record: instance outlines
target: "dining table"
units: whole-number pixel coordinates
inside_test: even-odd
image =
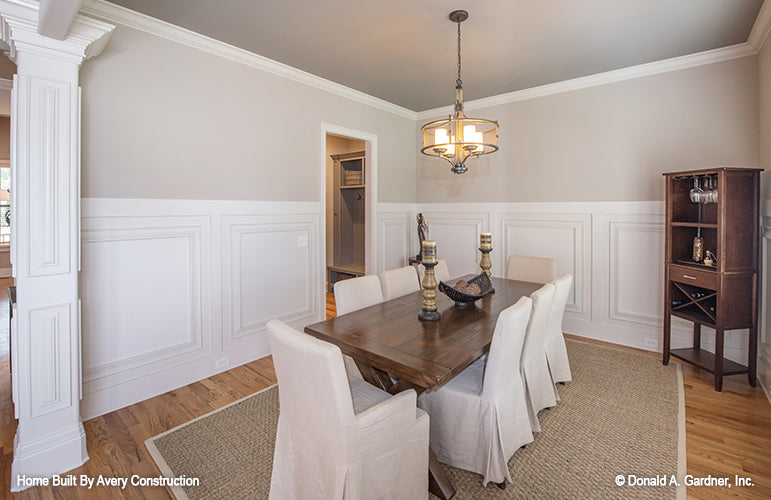
[[[304,332],[338,346],[344,354],[351,356],[366,381],[392,394],[413,388],[418,394],[443,385],[488,352],[499,313],[539,288],[542,284],[491,277],[493,290],[474,302],[463,305],[457,304],[443,293],[437,293],[436,306],[441,318],[432,322],[417,318],[423,303],[422,290],[307,326]],[[443,467],[429,448],[429,490],[441,499],[448,500],[454,495],[455,490]],[[473,276],[469,275],[458,278],[467,280]]]

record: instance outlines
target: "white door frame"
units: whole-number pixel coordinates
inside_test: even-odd
[[[320,122],[320,128],[319,153],[318,158],[320,213],[319,235],[321,235],[320,250],[318,259],[320,272],[324,274],[320,282],[320,318],[325,320],[326,286],[326,232],[325,228],[326,216],[326,136],[329,134],[365,142],[365,274],[372,274],[377,273],[378,233],[375,229],[375,223],[377,219],[377,181],[378,135],[324,122]]]

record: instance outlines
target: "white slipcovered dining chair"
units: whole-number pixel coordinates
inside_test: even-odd
[[[506,463],[521,446],[533,441],[523,380],[520,375],[520,359],[532,302],[529,297],[522,297],[518,302],[501,312],[498,316],[489,352],[486,358],[481,358],[447,383],[433,390],[425,392],[418,398],[418,406],[429,413],[431,419],[430,432],[431,447],[439,461],[455,467],[481,474],[485,486],[488,482],[503,483],[512,480]]]
[[[412,293],[420,290],[421,288],[417,278],[417,273],[413,265],[386,271],[379,275],[384,299],[388,300]]]
[[[345,313],[352,312],[384,301],[380,280],[377,275],[366,275],[336,282],[334,285],[335,304],[338,316]]]
[[[550,372],[554,383],[569,382],[572,378],[565,341],[562,329],[562,322],[566,305],[571,288],[573,278],[571,274],[566,274],[551,283],[555,286],[555,295],[553,300],[547,325],[546,340],[546,353]]]
[[[531,425],[533,432],[540,432],[541,428],[537,416],[538,412],[545,408],[556,406],[559,396],[550,375],[546,353],[547,325],[551,308],[555,293],[555,285],[548,283],[531,294],[533,304],[525,338],[521,362],[522,376],[524,380],[528,399]]]
[[[434,267],[435,277],[438,284],[441,280],[442,281],[448,282],[451,278],[448,266],[446,260],[439,259]],[[418,268],[418,277],[419,283],[422,289],[422,284],[425,273],[425,266],[419,263]]]
[[[312,499],[341,500],[345,499],[428,498],[428,415],[417,407],[415,390],[407,390],[393,396],[357,378],[347,379],[340,348],[302,333],[277,320],[272,320],[267,324],[274,365],[278,381],[280,406],[269,498],[277,500]]]
[[[552,281],[556,278],[556,259],[551,258],[511,255],[508,259],[506,274],[507,279],[539,283],[546,283]]]
[[[375,275],[366,275],[336,282],[333,291],[334,289],[335,304],[337,315],[341,315],[380,303],[384,300],[379,278]],[[353,359],[346,355],[344,359],[347,372],[350,374],[362,378],[361,374]]]

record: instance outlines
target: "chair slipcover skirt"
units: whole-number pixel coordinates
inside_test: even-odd
[[[399,498],[428,498],[428,415],[416,407],[416,393],[411,389],[393,396],[370,385],[360,379],[347,377],[339,348],[299,332],[276,320],[268,323],[269,335],[279,386],[280,409],[271,481],[270,498],[276,500],[321,499],[325,500]]]
[[[519,373],[519,361],[532,300],[524,296],[517,304],[503,311],[498,319],[489,355],[478,360],[443,386],[421,394],[417,404],[431,415],[430,438],[431,446],[438,460],[458,468],[481,474],[485,485],[491,481],[498,483],[511,479],[507,462],[521,446],[533,441],[524,386]]]
[[[564,314],[566,304],[570,291],[572,283],[572,275],[567,274],[552,282],[556,288],[554,299],[547,328],[546,351],[550,373],[555,384],[561,382],[570,382],[572,378],[565,341],[562,330],[562,321]]]
[[[546,351],[547,329],[548,320],[555,291],[555,286],[549,283],[531,294],[533,305],[531,316],[528,325],[522,356],[521,368],[529,403],[532,430],[538,433],[541,429],[537,417],[538,412],[545,408],[556,406],[559,396],[550,375]]]

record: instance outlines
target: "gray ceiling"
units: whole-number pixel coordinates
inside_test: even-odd
[[[442,0],[110,0],[111,2],[225,42],[416,111],[448,105],[453,102],[456,67],[456,25],[446,17],[453,9],[468,9],[470,16],[462,25],[463,82],[466,101],[745,42],[764,0],[481,0],[463,2]]]

